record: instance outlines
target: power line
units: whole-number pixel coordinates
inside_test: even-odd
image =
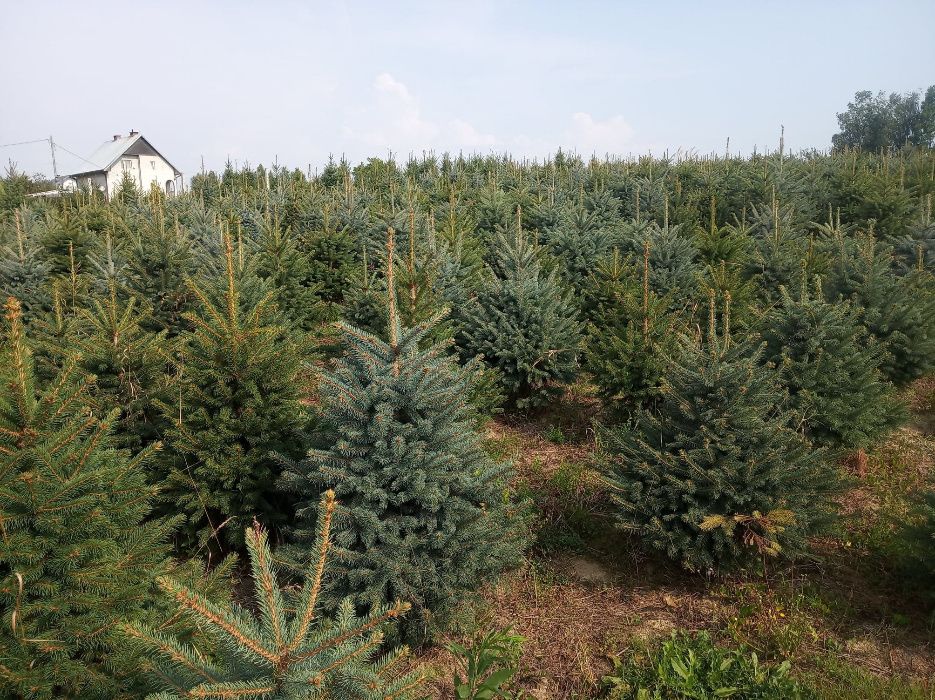
[[[32,144],[37,143],[44,142],[48,143],[50,139],[46,138],[42,138],[44,139],[39,139],[27,141],[12,143],[4,144],[0,145],[0,148],[4,148],[22,145]]]
[[[71,155],[76,157],[85,162],[93,166],[97,171],[101,166],[66,148],[59,143],[55,142],[55,147],[60,149]],[[48,141],[48,138],[43,140]]]

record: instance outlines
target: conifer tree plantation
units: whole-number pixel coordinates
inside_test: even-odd
[[[319,170],[238,166],[195,174],[184,192],[140,191],[128,177],[109,199],[95,189],[32,198],[30,179],[11,171],[0,186],[0,699],[103,698],[409,699],[934,698],[935,680],[935,154],[925,144],[905,148],[678,158],[586,159],[560,152],[546,161],[448,155],[322,163]]]

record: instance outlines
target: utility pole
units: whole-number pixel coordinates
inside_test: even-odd
[[[57,179],[58,177],[57,166],[55,152],[55,146],[54,141],[51,134],[48,140],[50,145],[52,160],[54,178]]]

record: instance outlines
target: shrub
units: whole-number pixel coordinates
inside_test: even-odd
[[[762,664],[756,654],[743,647],[726,650],[715,645],[708,634],[703,632],[693,636],[676,633],[659,647],[625,662],[615,661],[614,674],[603,679],[608,690],[604,696],[610,700],[675,700],[679,699],[710,700],[721,698],[734,698],[746,700],[803,700],[814,697],[808,690],[801,687],[790,675],[790,663],[785,661],[777,665]]]

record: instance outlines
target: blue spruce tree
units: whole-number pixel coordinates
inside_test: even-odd
[[[518,560],[523,541],[517,516],[504,488],[510,468],[494,462],[483,450],[468,400],[470,376],[447,355],[448,344],[439,342],[420,349],[441,315],[410,329],[401,325],[395,306],[392,229],[388,243],[389,343],[345,323],[338,323],[346,355],[320,377],[324,419],[331,429],[330,448],[310,450],[306,460],[288,465],[283,483],[301,497],[293,539],[300,552],[312,542],[319,495],[327,488],[333,489],[341,505],[336,536],[336,557],[328,584],[333,601],[349,596],[361,611],[403,599],[414,605],[401,631],[409,641],[420,642],[431,634],[432,617],[449,610],[462,592],[472,590]]]
[[[501,230],[493,247],[494,258],[486,283],[478,293],[476,301],[467,312],[462,329],[464,345],[470,354],[483,356],[486,363],[500,372],[502,384],[509,403],[518,408],[539,407],[560,390],[562,385],[575,379],[578,369],[578,358],[582,341],[582,327],[578,319],[579,311],[570,291],[562,285],[555,270],[544,270],[543,250],[524,235],[518,210],[513,237]]]

